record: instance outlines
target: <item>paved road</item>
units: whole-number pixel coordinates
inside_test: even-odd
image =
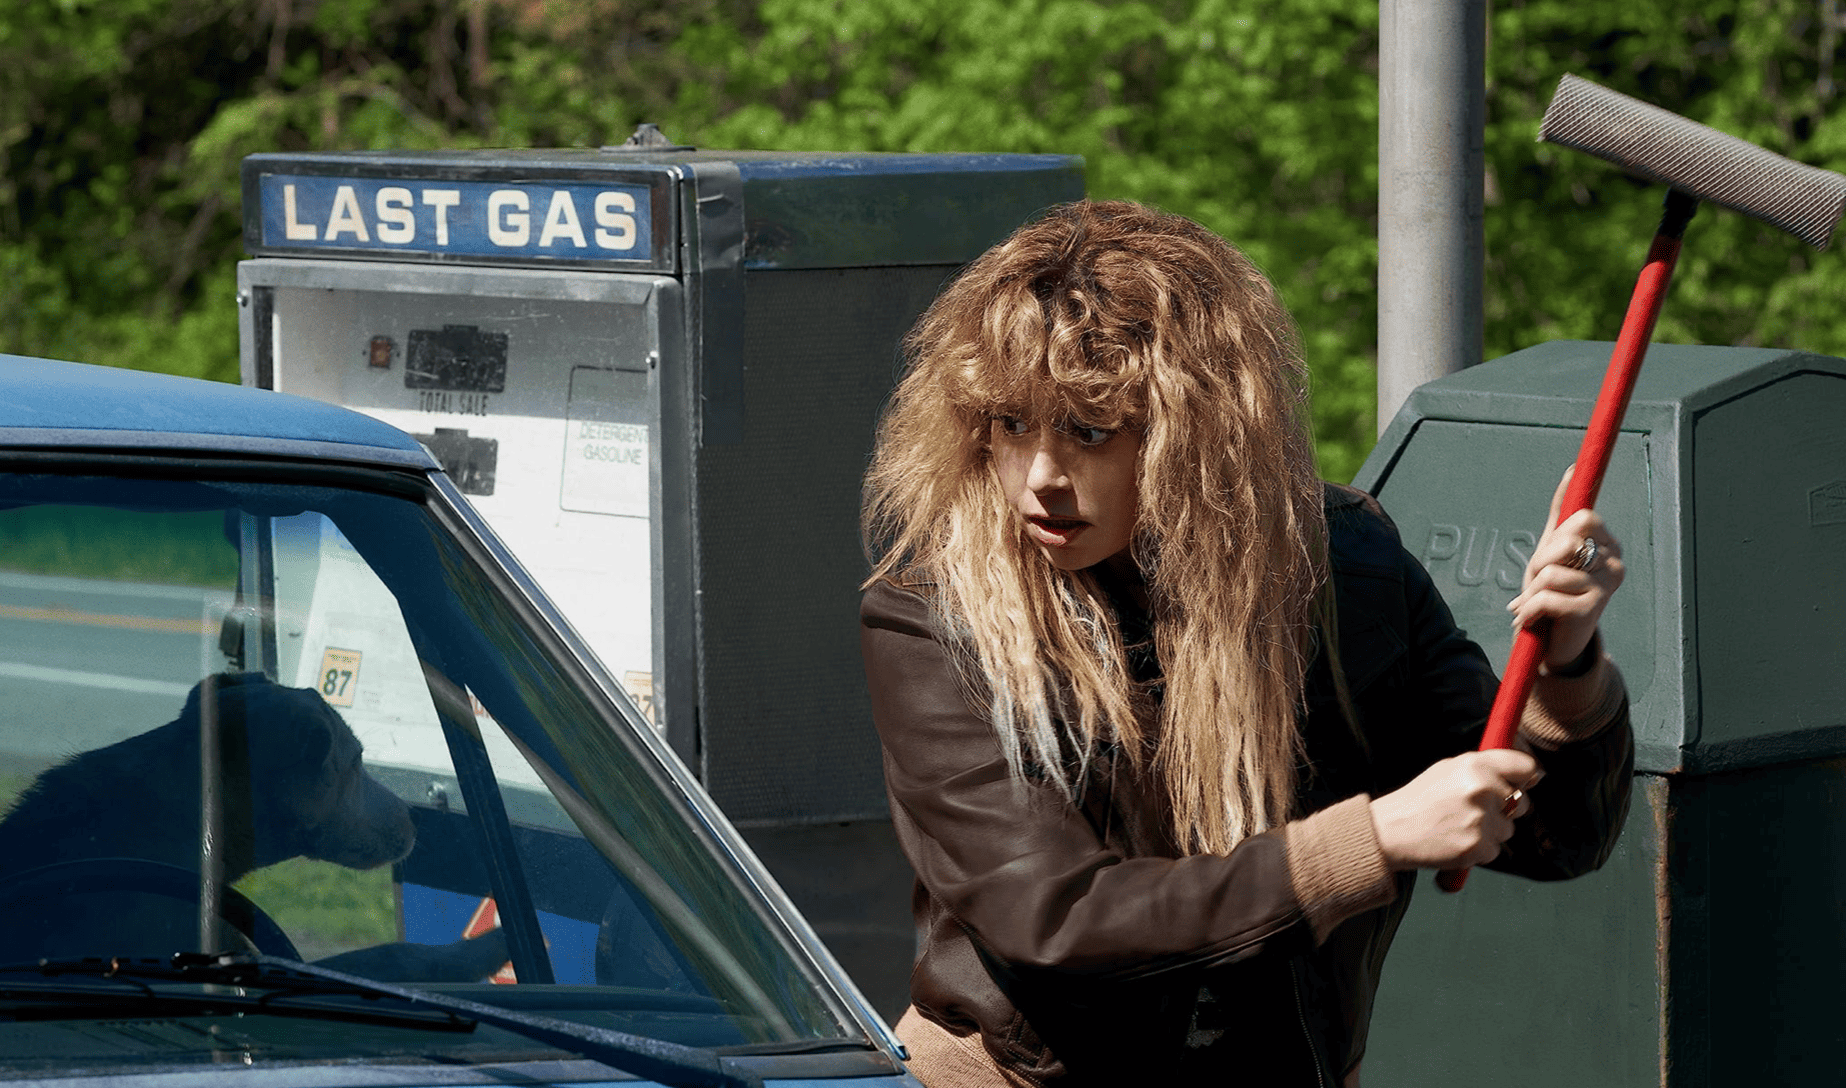
[[[217,652],[218,620],[230,603],[228,594],[218,590],[0,573],[0,760],[29,773],[74,753],[112,743],[172,720],[197,680],[223,663]]]

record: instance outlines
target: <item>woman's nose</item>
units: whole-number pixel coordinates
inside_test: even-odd
[[[1034,493],[1040,493],[1070,489],[1071,483],[1063,459],[1052,437],[1048,436],[1041,438],[1032,456],[1027,478],[1027,485]]]

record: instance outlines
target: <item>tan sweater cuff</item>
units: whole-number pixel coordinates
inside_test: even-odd
[[[1316,945],[1325,941],[1334,928],[1349,918],[1390,903],[1396,896],[1396,883],[1384,859],[1370,811],[1370,796],[1361,794],[1284,826],[1284,847],[1292,888],[1314,933]]]
[[[1541,668],[1522,716],[1520,731],[1536,748],[1552,750],[1593,737],[1615,721],[1626,698],[1622,676],[1612,661],[1602,653],[1599,634],[1592,648],[1596,655],[1595,664],[1583,675],[1569,678],[1550,675]]]

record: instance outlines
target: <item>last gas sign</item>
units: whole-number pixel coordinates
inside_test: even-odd
[[[650,261],[652,254],[650,191],[646,186],[614,184],[537,184],[265,174],[261,177],[262,243],[265,248],[363,250],[410,255],[513,259]]]

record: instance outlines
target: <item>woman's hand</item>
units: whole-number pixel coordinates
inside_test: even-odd
[[[1402,788],[1371,801],[1373,824],[1387,864],[1394,871],[1424,868],[1464,869],[1493,860],[1513,831],[1513,821],[1529,810],[1531,801],[1524,795],[1543,775],[1533,756],[1512,748],[1462,754],[1437,762]]]
[[[1621,546],[1594,509],[1579,510],[1561,523],[1556,522],[1564,493],[1575,467],[1565,473],[1554,494],[1546,521],[1548,528],[1538,542],[1526,566],[1522,590],[1506,607],[1515,614],[1514,628],[1529,627],[1543,620],[1551,622],[1544,664],[1559,669],[1577,661],[1595,634],[1601,613],[1625,576]],[[1584,554],[1585,540],[1593,542],[1593,559],[1587,571],[1575,565]]]

